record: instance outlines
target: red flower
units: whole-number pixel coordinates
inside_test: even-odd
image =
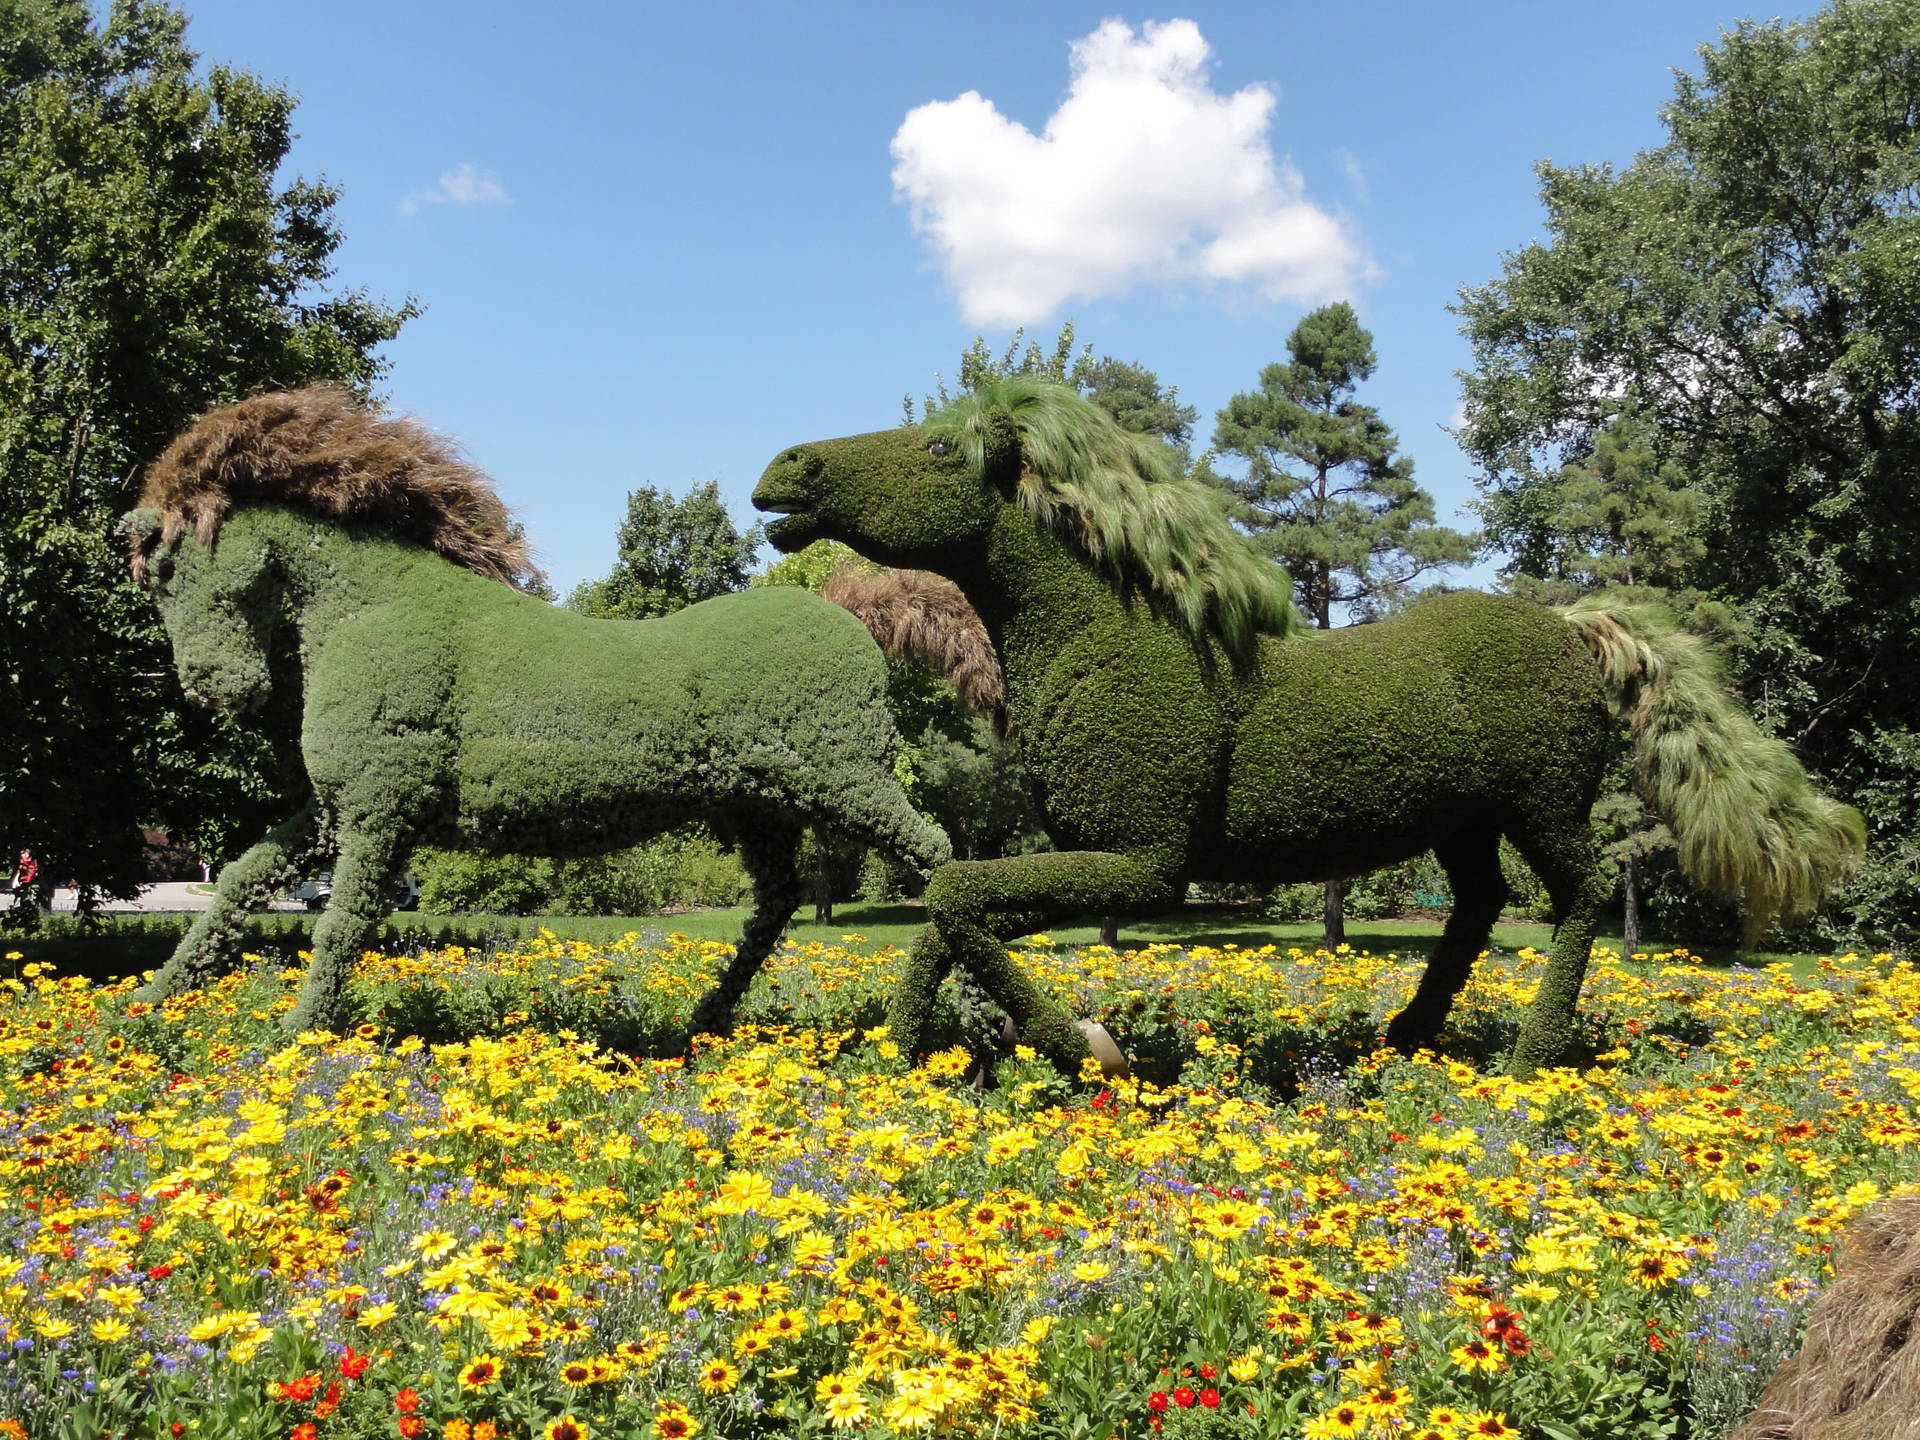
[[[1183,1386],[1174,1391],[1172,1397],[1176,1405],[1183,1409],[1193,1408],[1196,1403],[1197,1397],[1195,1393],[1191,1388]]]
[[[425,1430],[425,1423],[418,1415],[407,1414],[400,1417],[397,1423],[400,1435],[406,1440],[413,1440]]]
[[[1200,1373],[1203,1378],[1211,1380],[1218,1378],[1218,1368],[1211,1364],[1204,1364],[1200,1369]]]
[[[340,1375],[348,1379],[355,1380],[362,1378],[371,1361],[371,1354],[356,1354],[349,1345],[338,1366]]]
[[[1523,1317],[1518,1313],[1496,1305],[1483,1325],[1483,1335],[1502,1344],[1508,1352],[1516,1355],[1528,1353],[1532,1343],[1530,1338],[1524,1331],[1521,1324]]]
[[[1156,1391],[1151,1394],[1147,1402],[1150,1412],[1156,1415],[1163,1413],[1168,1405],[1168,1395],[1163,1391]]]
[[[1221,1397],[1217,1389],[1210,1386],[1200,1392],[1198,1399],[1201,1406],[1210,1410],[1219,1408]]]
[[[394,1402],[395,1408],[402,1413],[410,1415],[417,1409],[421,1398],[416,1391],[409,1387],[403,1389],[395,1395]]]
[[[317,1440],[318,1431],[316,1426],[313,1422],[309,1421],[296,1426],[290,1436],[290,1440]]]

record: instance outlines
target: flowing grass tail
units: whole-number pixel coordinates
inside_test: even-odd
[[[1727,686],[1721,660],[1700,637],[1689,634],[1663,606],[1602,594],[1581,600],[1562,613],[1597,657],[1611,705],[1630,729],[1640,790],[1673,832],[1682,870],[1693,882],[1741,902],[1750,947],[1775,920],[1791,923],[1811,915],[1830,886],[1854,873],[1864,853],[1865,825],[1859,813],[1820,792],[1784,742],[1764,734]]]

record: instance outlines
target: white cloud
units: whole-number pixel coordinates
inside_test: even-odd
[[[460,206],[512,203],[497,177],[491,171],[483,171],[471,163],[463,163],[441,174],[436,189],[411,191],[401,200],[400,209],[403,214],[415,214],[426,206],[443,204]]]
[[[1043,320],[1065,301],[1123,293],[1139,283],[1217,282],[1251,289],[1269,298],[1307,303],[1345,296],[1370,268],[1354,237],[1337,217],[1306,199],[1301,175],[1272,151],[1267,132],[1276,96],[1261,84],[1227,95],[1214,91],[1206,74],[1209,48],[1194,21],[1148,22],[1139,33],[1111,18],[1071,47],[1071,90],[1037,136],[975,91],[909,112],[892,141],[894,194],[911,206],[912,223],[939,255],[967,323],[1005,327]]]

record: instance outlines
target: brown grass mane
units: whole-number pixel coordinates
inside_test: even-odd
[[[1801,1351],[1782,1365],[1751,1416],[1731,1433],[1729,1440],[1920,1440],[1920,1194],[1895,1194],[1849,1224],[1842,1237],[1834,1276],[1814,1305]]]
[[[823,597],[858,616],[889,657],[918,659],[952,682],[962,701],[974,710],[991,715],[1004,734],[1006,721],[1004,680],[999,660],[982,621],[956,585],[940,575],[918,570],[896,569],[865,573],[849,565],[835,571],[822,590]]]
[[[248,504],[286,504],[328,520],[361,522],[428,549],[478,574],[520,589],[536,572],[526,546],[487,475],[458,455],[455,444],[406,417],[385,415],[338,388],[318,387],[262,395],[210,411],[177,438],[147,470],[140,505],[161,512],[161,543],[170,549],[189,528],[209,548],[232,509]],[[136,550],[133,563],[135,579],[144,582],[147,555]]]

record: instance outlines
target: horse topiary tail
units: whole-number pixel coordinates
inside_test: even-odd
[[[1864,854],[1865,826],[1860,813],[1820,792],[1784,742],[1764,734],[1727,686],[1721,661],[1703,640],[1685,631],[1663,606],[1597,594],[1561,612],[1598,659],[1609,701],[1631,732],[1636,771],[1643,795],[1664,818],[1674,836],[1681,868],[1690,880],[1742,903],[1749,946],[1776,920],[1795,922],[1810,916],[1829,887],[1854,872]]]

